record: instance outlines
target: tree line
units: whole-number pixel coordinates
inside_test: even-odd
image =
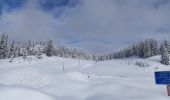
[[[77,58],[82,59],[93,60],[93,55],[92,53],[88,53],[82,50],[73,48],[70,48],[66,46],[62,45],[58,43],[54,44],[53,40],[51,39],[47,40],[49,41],[41,42],[43,41],[38,42],[34,42],[30,41],[23,43],[24,42],[9,41],[8,39],[8,35],[7,33],[3,33],[0,37],[0,59],[5,59],[10,58],[12,62],[12,60],[17,57],[23,57],[23,59],[27,59],[29,55],[33,55],[37,57],[38,59],[42,59],[42,54],[44,54],[49,57],[54,56],[64,57],[71,58]]]
[[[159,43],[156,39],[150,38],[151,39],[147,39],[143,41],[137,42],[139,43],[133,44],[133,45],[121,50],[114,53],[111,53],[103,55],[98,56],[98,60],[101,61],[115,59],[119,59],[131,57],[136,56],[142,58],[147,58],[158,55],[161,55],[161,63],[167,65],[169,65],[170,63],[169,64],[170,58],[169,59],[170,49],[170,41],[166,40],[163,41]]]
[[[34,42],[30,41],[23,43],[24,42],[13,41],[9,42],[7,33],[3,33],[0,37],[0,59],[5,59],[10,58],[12,62],[12,60],[17,57],[23,57],[23,59],[27,59],[29,55],[33,55],[37,57],[38,59],[42,59],[42,54],[44,54],[49,57],[54,56],[69,58],[73,58],[91,60],[98,61],[102,61],[114,59],[119,59],[131,57],[136,56],[142,58],[148,58],[157,55],[161,55],[161,63],[167,65],[169,65],[170,57],[169,59],[170,49],[170,41],[166,40],[163,41],[159,43],[157,40],[150,38],[139,42],[119,51],[102,55],[98,55],[94,53],[89,53],[79,49],[73,48],[68,47],[58,43],[55,44],[52,39],[48,39],[50,40],[43,42],[45,41]]]

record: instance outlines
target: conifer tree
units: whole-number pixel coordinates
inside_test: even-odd
[[[7,44],[8,40],[8,36],[7,33],[3,33],[1,37],[0,44],[0,59],[6,59],[8,56],[8,48]]]
[[[39,59],[42,59],[42,48],[38,45],[36,48],[35,52],[35,56]]]
[[[164,40],[164,42],[163,42],[168,52],[169,54],[170,52],[170,42],[168,40]]]
[[[165,45],[160,46],[162,47],[162,52],[161,59],[161,63],[165,65],[169,65],[169,61],[170,61],[168,52],[166,47],[165,46]]]
[[[9,55],[9,59],[10,57],[12,61],[15,56],[15,47],[14,46],[15,42],[13,40],[12,43],[10,46]]]
[[[145,41],[143,49],[143,55],[144,53],[143,58],[145,58],[151,57],[151,50],[149,40],[148,39],[146,40]]]
[[[23,48],[22,55],[23,53],[23,58],[24,60],[27,59],[27,54],[28,56],[27,49],[25,48]]]
[[[154,39],[150,39],[150,46],[151,52],[151,56],[158,55],[159,51],[158,42]]]
[[[53,42],[50,38],[47,44],[46,51],[46,55],[48,56],[52,56],[54,52],[54,49]]]

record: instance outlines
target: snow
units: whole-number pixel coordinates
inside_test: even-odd
[[[21,69],[16,69],[12,70],[7,73],[5,73],[2,75],[0,77],[1,78],[0,83],[2,83],[8,85],[18,84],[23,85],[29,85],[33,87],[35,86],[36,87],[44,87],[42,86],[50,84],[49,81],[49,76],[45,74],[43,74],[36,70],[38,69],[34,68],[19,68]]]
[[[88,82],[88,81],[87,77],[88,79],[87,75],[84,74],[79,72],[68,72],[67,74],[66,72],[66,77],[67,77],[72,80],[80,82]]]
[[[0,99],[3,100],[54,100],[54,98],[52,98],[52,97],[45,94],[41,92],[36,91],[32,89],[17,87],[8,87],[4,86],[3,88],[1,85],[0,90]]]
[[[31,60],[25,61],[21,58],[16,58],[11,64],[8,59],[4,60],[0,60],[0,100],[168,100],[169,98],[166,92],[166,85],[156,85],[154,78],[154,72],[164,70],[170,70],[170,66],[165,66],[160,63],[160,56],[156,56],[148,59],[133,58],[112,60],[109,61],[97,62],[76,59],[53,57],[49,57],[43,56],[44,59],[38,60],[34,57],[29,56]],[[146,67],[143,67],[135,65],[135,62],[140,62],[150,64]]]

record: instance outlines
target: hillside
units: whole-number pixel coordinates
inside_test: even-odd
[[[75,59],[64,58],[54,57],[49,57],[43,56],[43,59],[38,59],[38,61],[35,57],[31,56],[29,61],[25,61],[21,58],[17,58],[11,63],[8,59],[4,60],[0,60],[0,99],[3,100],[161,100],[168,100],[166,90],[166,86],[159,85],[155,85],[154,75],[154,71],[159,70],[169,70],[170,67],[160,64],[160,56],[155,56],[151,58],[147,59],[135,58],[121,59],[106,61],[99,62],[83,60]],[[136,62],[144,63],[145,67],[136,66]]]

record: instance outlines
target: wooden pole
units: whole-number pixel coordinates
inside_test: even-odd
[[[167,93],[169,97],[170,95],[170,85],[167,85]]]

